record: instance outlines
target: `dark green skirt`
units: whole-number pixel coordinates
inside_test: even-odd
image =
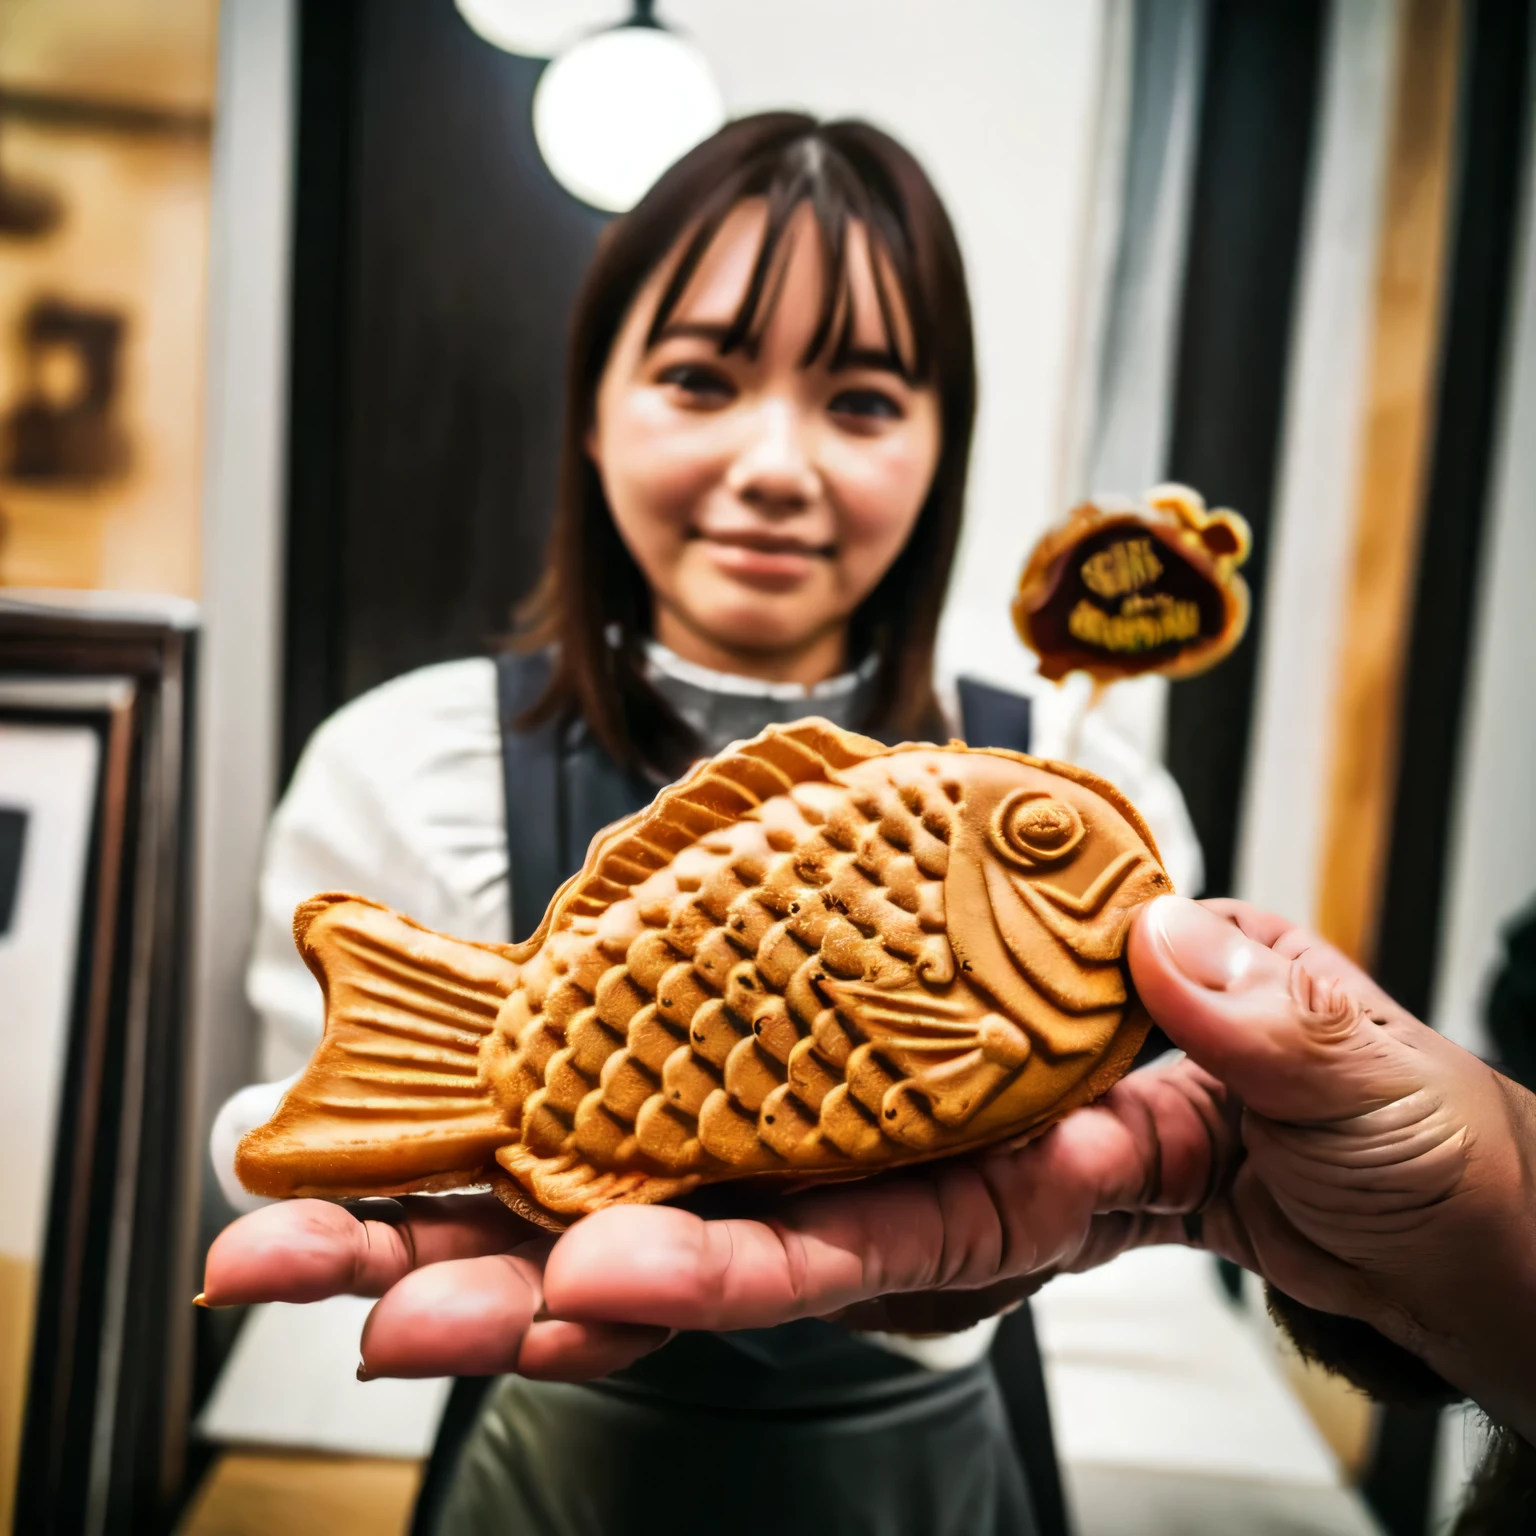
[[[936,1374],[840,1333],[810,1330],[798,1357],[785,1358],[784,1330],[773,1330],[768,1348],[754,1354],[752,1338],[685,1335],[634,1370],[594,1385],[562,1385],[508,1378],[495,1387],[464,1450],[436,1526],[436,1536],[720,1536],[1034,1536],[1029,1500],[990,1363]]]

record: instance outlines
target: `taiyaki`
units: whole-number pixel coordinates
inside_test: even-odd
[[[1248,588],[1236,569],[1247,559],[1252,537],[1246,520],[1231,510],[1208,511],[1198,492],[1172,484],[1153,488],[1140,505],[1119,497],[1102,497],[1085,502],[1039,540],[1026,564],[1012,608],[1017,633],[1039,655],[1041,675],[1055,681],[1078,669],[1103,683],[1149,672],[1180,678],[1203,672],[1227,655],[1243,637],[1250,607]]]
[[[1003,751],[914,744],[892,748],[813,718],[767,731],[700,764],[641,812],[602,831],[532,937],[519,945],[478,944],[442,936],[360,896],[319,894],[296,911],[295,940],[326,994],[326,1031],[312,1059],[271,1120],[241,1140],[236,1169],[247,1189],[266,1196],[395,1194],[493,1184],[510,1206],[556,1227],[607,1204],[673,1199],[705,1183],[753,1177],[809,1181],[857,1176],[1031,1134],[1106,1091],[1129,1066],[1149,1027],[1120,961],[1132,909],[1172,887],[1146,823],[1112,786],[1082,769]]]

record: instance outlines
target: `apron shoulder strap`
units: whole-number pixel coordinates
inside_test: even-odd
[[[535,931],[555,890],[566,875],[561,844],[562,813],[560,729],[558,720],[548,720],[526,731],[515,728],[515,721],[541,697],[550,677],[550,659],[543,652],[529,655],[508,652],[497,656],[498,718],[501,736],[513,941],[525,939]]]
[[[1030,752],[1031,730],[1031,699],[966,676],[956,679],[963,738],[970,746],[1007,749],[1023,753]]]
[[[517,728],[517,719],[542,697],[552,668],[547,652],[527,655],[509,653],[497,657],[498,710],[501,733],[513,939],[522,940],[534,933],[557,889],[580,865],[592,838],[604,827],[648,805],[658,787],[620,769],[580,722],[551,719],[526,730]]]

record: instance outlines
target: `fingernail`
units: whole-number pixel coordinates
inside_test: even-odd
[[[372,1374],[368,1372],[365,1365],[360,1359],[356,1369],[356,1379],[360,1382],[367,1382],[376,1379]]]
[[[206,1309],[211,1309],[210,1304],[206,1299],[205,1293],[199,1292],[194,1296],[192,1305]]]
[[[1252,969],[1257,957],[1268,952],[1245,935],[1234,923],[1189,899],[1169,895],[1154,900],[1145,920],[1152,924],[1174,966],[1192,982],[1207,989],[1224,990],[1238,984]]]

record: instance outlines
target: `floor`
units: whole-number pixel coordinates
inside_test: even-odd
[[[186,1515],[180,1536],[406,1536],[420,1474],[419,1462],[384,1458],[305,1457],[271,1452],[227,1452],[219,1461]],[[1377,1528],[1357,1501],[1339,1490],[1070,1463],[1065,1467],[1068,1496],[1079,1536],[1257,1536],[1378,1536]]]
[[[1236,1306],[1221,1288],[1210,1257],[1172,1246],[1133,1253],[1088,1275],[1060,1277],[1036,1297],[1035,1316],[1046,1368],[1059,1453],[1079,1536],[1286,1536],[1378,1536],[1377,1526],[1349,1482],[1349,1464],[1369,1426],[1369,1404],[1334,1384],[1305,1383],[1325,1412],[1315,1417],[1297,1386],[1299,1362],[1288,1361],[1255,1295]]]
[[[420,1463],[415,1460],[231,1451],[219,1458],[187,1513],[178,1536],[405,1536],[420,1477]]]
[[[1209,1477],[1134,1468],[1066,1465],[1069,1502],[1079,1536],[1275,1536],[1380,1536],[1378,1527],[1353,1494],[1337,1488],[1268,1483],[1250,1479]]]
[[[0,1252],[0,1531],[10,1530],[32,1340],[36,1266],[28,1260]]]

